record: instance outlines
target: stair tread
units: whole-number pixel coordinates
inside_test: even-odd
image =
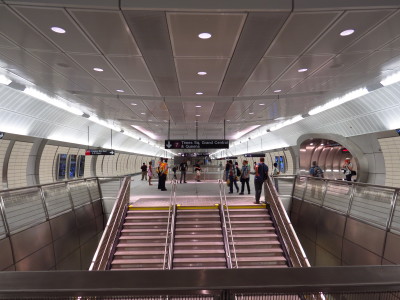
[[[176,227],[175,232],[192,231],[221,231],[221,227],[185,227],[183,228],[177,228]]]
[[[237,254],[252,253],[274,253],[276,252],[283,253],[283,250],[280,248],[261,248],[254,249],[250,248],[248,249],[235,249]],[[230,251],[233,253],[233,250]]]
[[[222,233],[220,234],[195,234],[191,235],[181,234],[177,234],[175,235],[175,239],[192,238],[218,238],[222,239]]]
[[[188,250],[174,250],[174,254],[224,254],[225,252],[225,250],[221,249],[213,249],[212,251],[210,250],[202,250],[190,249]]]
[[[157,232],[162,233],[166,233],[166,229],[133,229],[125,228],[127,229],[122,229],[121,233],[122,232],[131,232],[144,233],[146,232],[153,233]]]
[[[209,263],[216,262],[226,262],[226,258],[210,257],[195,258],[190,257],[188,258],[175,258],[173,259],[173,263],[184,263],[205,262],[211,262]]]
[[[139,263],[143,264],[143,263],[147,264],[152,263],[163,263],[165,259],[161,258],[147,258],[149,259],[143,258],[130,258],[128,259],[115,259],[112,261],[112,265],[119,264],[128,264]]]
[[[222,223],[218,220],[219,221],[182,221],[178,219],[176,220],[176,224],[195,224],[193,225],[200,224],[219,224]]]
[[[147,251],[139,250],[130,250],[126,251],[122,250],[117,250],[114,255],[116,256],[125,255],[156,255],[160,254],[163,255],[164,253],[164,251],[160,250],[156,251],[152,250]]]
[[[253,238],[270,237],[277,237],[276,233],[269,233],[251,234],[235,234],[235,232],[233,232],[233,237],[236,238]]]
[[[121,235],[119,239],[122,240],[157,240],[164,239],[165,241],[165,236],[147,236],[129,235]]]
[[[133,247],[164,247],[165,245],[165,241],[164,243],[156,242],[154,243],[118,243],[117,248],[126,247],[126,248]]]
[[[237,257],[237,261],[240,262],[242,261],[247,262],[253,261],[255,262],[259,261],[262,262],[269,261],[267,262],[281,261],[285,261],[286,263],[286,258],[282,256],[266,256],[264,257],[256,256],[254,257]]]
[[[167,226],[168,222],[126,222],[125,221],[124,226],[127,225],[138,225],[142,226],[144,225],[148,226],[153,225],[163,225]]]
[[[180,242],[176,241],[175,244],[175,245],[184,246],[191,246],[208,245],[212,246],[217,245],[223,245],[225,244],[221,241],[222,242],[182,242],[184,241]]]
[[[237,245],[270,245],[280,245],[280,242],[278,241],[234,241],[234,244]],[[232,244],[231,240],[229,243]]]

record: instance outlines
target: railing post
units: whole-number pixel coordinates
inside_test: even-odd
[[[74,212],[75,208],[73,201],[72,196],[70,189],[69,183],[67,182],[65,183],[67,192],[70,200],[71,206],[71,208]]]
[[[387,232],[389,231],[393,220],[396,207],[399,192],[400,191],[396,189],[393,195],[392,200],[390,213],[388,218],[386,226],[386,230]]]
[[[327,192],[328,188],[328,180],[324,180],[325,184],[325,189],[322,196],[321,203],[321,207],[323,207]]]
[[[83,179],[86,185],[86,189],[87,188],[90,199],[90,203],[93,203],[93,199],[91,194],[90,189],[88,185],[88,180],[87,179]]]
[[[350,213],[352,206],[354,198],[354,185],[355,184],[351,183],[351,189],[349,203],[348,210],[346,215],[347,217],[350,216]]]
[[[5,210],[5,206],[4,201],[2,196],[0,196],[0,212],[2,216],[3,222],[3,223],[5,230],[6,236],[10,236],[10,229],[7,220]]]
[[[49,215],[46,203],[44,192],[41,186],[40,188],[40,194],[42,202],[43,208],[45,213],[46,219],[46,221],[49,221],[50,218]]]

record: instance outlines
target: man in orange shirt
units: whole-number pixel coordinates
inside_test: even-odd
[[[160,165],[160,173],[159,177],[160,183],[160,187],[161,191],[167,191],[166,187],[165,186],[166,181],[168,173],[168,159],[164,159],[164,163],[163,161]]]

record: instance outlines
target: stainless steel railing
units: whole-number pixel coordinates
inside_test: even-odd
[[[223,237],[224,241],[224,246],[227,264],[228,268],[231,269],[232,267],[232,260],[230,248],[229,243],[229,236],[228,232],[226,219],[225,214],[225,210],[224,205],[222,202],[223,197],[222,194],[222,185],[224,184],[222,180],[220,178],[218,181],[219,185],[220,199],[220,203],[219,207],[221,219]],[[230,220],[229,223],[230,225]]]
[[[170,197],[169,208],[167,228],[164,250],[163,269],[171,269],[172,267],[173,252],[174,240],[175,227],[176,211],[176,194],[177,180],[173,179],[172,181]]]
[[[264,184],[265,200],[269,204],[275,220],[277,228],[283,241],[286,250],[289,256],[290,261],[293,267],[310,267],[310,264],[302,247],[298,239],[291,222],[281,201],[271,177],[268,177]]]
[[[106,270],[108,267],[111,261],[115,243],[122,226],[126,214],[130,196],[130,190],[131,176],[126,176],[123,181],[122,186],[118,194],[117,199],[115,203],[109,218],[103,234],[92,261],[89,270],[92,271]]]
[[[226,213],[227,221],[226,223],[225,213],[223,219],[225,223],[226,233],[227,240],[225,244],[228,246],[227,252],[230,256],[229,259],[231,267],[232,268],[238,268],[238,261],[237,257],[235,244],[233,236],[233,232],[231,222],[228,203],[226,195],[225,182],[220,179],[219,180],[220,203],[223,213],[226,208]],[[229,242],[229,236],[230,236],[232,247],[232,252],[230,249]],[[234,258],[232,263],[232,253],[233,251],[233,258]]]

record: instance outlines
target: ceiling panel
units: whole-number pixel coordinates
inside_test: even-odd
[[[117,11],[70,10],[69,11],[72,15],[101,50],[104,55],[140,55],[140,52],[126,23],[121,12]]]
[[[238,95],[239,97],[248,96],[258,96],[262,94],[273,81],[248,81],[242,89],[240,93]]]
[[[253,73],[249,79],[249,81],[259,81],[272,80],[276,80],[283,71],[291,64],[296,60],[296,56],[290,57],[264,57],[257,66]]]
[[[15,10],[25,18],[29,20],[29,22],[45,36],[65,52],[78,53],[83,53],[96,54],[98,51],[86,36],[82,32],[80,28],[75,23],[64,9],[54,8],[19,7],[16,5]],[[55,33],[50,28],[54,26],[62,28],[66,30],[66,34]]]
[[[400,38],[397,38],[397,39],[387,45],[383,48],[384,50],[391,49],[400,49]]]
[[[323,78],[317,77],[309,77],[291,89],[289,93],[291,94],[296,93],[303,93],[319,91],[326,91],[326,86],[323,86],[323,83],[331,79],[333,77],[321,77]]]
[[[167,17],[173,51],[175,57],[229,57],[232,55],[246,16],[246,14],[228,13],[210,13],[167,13]],[[204,32],[213,34],[210,39],[200,39],[197,35]]]
[[[24,48],[29,49],[33,49],[47,51],[57,51],[59,50],[45,38],[25,22],[13,12],[8,8],[4,5],[0,5],[0,27],[2,34],[8,38]]]
[[[150,81],[135,81],[129,80],[128,83],[133,87],[136,94],[143,96],[160,96],[160,94],[154,82]]]
[[[201,98],[203,96],[201,95],[196,95],[196,92],[202,92],[204,96],[218,96],[219,86],[220,88],[220,83],[218,82],[181,82],[180,85],[181,95],[184,96],[193,96]]]
[[[233,102],[225,99],[223,102],[222,99],[218,99],[214,104],[212,112],[209,121],[215,123],[222,122],[225,118],[226,120],[226,113],[229,109],[232,103]]]
[[[170,114],[171,118],[174,123],[184,123],[185,121],[185,116],[183,106],[181,102],[171,101],[165,101],[165,103],[167,107]]]
[[[353,11],[345,12],[337,22],[330,27],[327,31],[311,48],[307,50],[307,54],[339,53],[367,32],[377,23],[390,13],[393,11],[389,10],[365,10],[363,11]],[[354,29],[355,31],[352,35],[346,36],[340,36],[340,33],[347,29]]]
[[[390,16],[384,16],[384,21],[374,28],[345,50],[345,52],[373,51],[379,49],[384,45],[390,42],[396,38],[400,36],[400,11]]]
[[[267,89],[263,94],[264,95],[273,94],[277,95],[282,94],[288,93],[287,92],[303,80],[302,78],[298,78],[296,79],[283,79],[276,82]],[[273,92],[276,90],[281,90],[281,92],[275,93]]]
[[[254,100],[248,100],[244,101],[234,101],[230,107],[226,114],[226,118],[229,119],[234,120],[243,114],[243,112],[247,110],[254,102]]]
[[[128,95],[133,95],[135,94],[132,90],[123,80],[115,79],[108,79],[98,78],[97,80],[106,88],[113,94],[118,95],[123,95],[121,94]],[[116,90],[122,90],[125,92],[119,92]]]
[[[300,78],[305,78],[318,69],[324,64],[328,62],[333,56],[331,55],[305,55],[307,56],[302,56],[285,72],[281,78],[281,80]],[[305,72],[300,72],[297,70],[306,68],[309,70]]]
[[[151,81],[152,79],[150,74],[142,57],[128,56],[109,56],[108,59],[125,79],[135,81],[135,80],[144,81]]]
[[[0,47],[12,48],[16,48],[17,46],[17,45],[13,43],[5,37],[0,34]]]
[[[119,76],[109,63],[103,56],[99,55],[88,55],[74,54],[70,54],[70,57],[83,68],[92,76],[95,78],[109,79],[113,79],[120,78]],[[101,72],[97,72],[93,70],[95,68],[100,68],[104,70]]]
[[[194,81],[198,82],[213,81],[222,82],[224,76],[230,59],[224,58],[176,58],[175,61],[177,72],[178,78],[180,82],[185,81]],[[207,74],[201,76],[197,74],[200,71],[207,72]]]
[[[332,21],[339,16],[339,12],[312,12],[310,13],[295,13],[291,15],[277,37],[274,41],[270,49],[266,52],[266,56],[295,56],[299,55],[307,48],[308,48],[313,41],[326,30]],[[300,27],[302,30],[298,31]]]
[[[400,50],[390,50],[386,51],[378,51],[373,53],[364,59],[355,64],[347,70],[346,68],[346,73],[351,75],[354,74],[360,74],[360,75],[364,74],[372,69],[378,72],[385,71],[384,63],[396,57],[400,60]]]

